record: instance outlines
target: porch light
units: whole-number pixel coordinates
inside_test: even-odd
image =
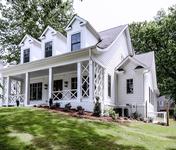
[[[47,90],[48,88],[48,84],[44,84],[44,89]]]

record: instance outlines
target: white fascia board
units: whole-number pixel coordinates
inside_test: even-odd
[[[22,74],[26,72],[32,72],[34,71],[48,69],[50,67],[55,67],[59,66],[66,65],[82,61],[89,60],[89,50],[90,48],[87,49],[79,51],[71,52],[60,55],[54,56],[39,60],[33,61],[28,63],[20,64],[6,68],[0,70],[0,72],[4,75],[17,75]]]
[[[148,68],[147,66],[134,58],[130,56],[128,56],[114,69],[116,70],[122,66],[127,60],[131,60],[131,61],[144,67],[145,69]]]
[[[73,17],[68,24],[65,29],[65,31],[67,31],[71,30],[71,27],[70,27],[73,22],[77,19],[81,21],[82,22],[84,22],[80,25],[84,25],[88,22],[87,21],[77,15],[74,15]]]
[[[43,32],[39,38],[40,40],[41,38],[41,40],[45,38],[43,35],[49,30],[53,31],[55,33],[53,33],[54,35],[57,31],[50,26],[47,26],[45,30]]]
[[[131,39],[129,31],[128,24],[127,27],[125,31],[126,31],[127,44],[130,56],[133,56],[135,54],[134,50],[132,46]]]
[[[126,29],[128,26],[127,24],[124,28],[119,34],[116,38],[107,48],[103,49],[102,49],[98,47],[96,49],[98,54],[100,52],[105,52],[109,50],[117,41]]]
[[[41,45],[41,42],[31,36],[27,34],[26,34],[21,41],[19,45],[20,47],[25,45],[24,44],[23,42],[27,39],[25,38],[30,38],[31,39],[30,43],[35,43],[39,45]]]

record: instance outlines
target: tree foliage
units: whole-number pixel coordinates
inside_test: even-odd
[[[2,15],[0,19],[0,45],[4,45],[1,48],[1,59],[5,60],[7,62],[18,62],[19,60],[19,49],[18,45],[22,39],[25,34],[29,34],[35,38],[38,38],[44,29],[49,25],[51,26],[62,33],[64,33],[64,28],[72,16],[73,14],[73,1],[71,0],[8,0],[5,4],[1,2],[0,3],[0,11]]]
[[[133,46],[137,53],[141,53],[146,52],[153,51],[155,52],[156,60],[156,65],[158,84],[160,91],[161,95],[169,95],[173,99],[176,101],[176,5],[169,8],[167,14],[164,10],[158,11],[158,12],[154,20],[154,21],[149,22],[145,22],[133,23],[130,25],[130,31],[132,39]]]

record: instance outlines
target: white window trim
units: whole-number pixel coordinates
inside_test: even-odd
[[[72,40],[71,39],[72,35],[79,33],[80,33],[80,41],[81,39],[80,44],[80,49],[82,49],[83,45],[83,32],[80,30],[70,33],[69,40],[70,38],[69,43],[69,47],[71,52],[72,51],[71,47],[72,43]],[[78,51],[79,51],[79,50],[78,49]]]
[[[54,46],[54,44],[53,39],[51,40],[45,41],[44,44],[44,48],[43,55],[44,57],[42,58],[49,58],[47,57],[45,57],[45,44],[49,42],[52,42],[52,56],[50,56],[50,57],[54,56],[53,50]]]

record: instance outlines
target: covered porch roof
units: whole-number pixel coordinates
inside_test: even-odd
[[[9,76],[13,76],[26,73],[27,72],[32,72],[40,70],[44,70],[49,68],[52,67],[64,66],[69,64],[73,64],[79,62],[88,60],[90,56],[89,50],[90,50],[96,47],[94,46],[87,48],[79,51],[71,52],[55,56],[49,57],[44,59],[36,60],[38,61],[33,61],[28,63],[20,64],[12,66],[5,68],[4,68],[0,70],[2,74],[4,77]]]

